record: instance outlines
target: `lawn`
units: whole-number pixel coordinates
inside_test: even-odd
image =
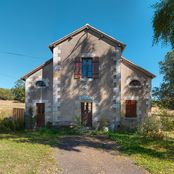
[[[125,154],[129,156],[133,159],[135,163],[141,166],[142,166],[153,174],[174,174],[174,132],[168,132],[166,135],[166,140],[157,140],[149,139],[141,137],[134,133],[109,133],[110,138],[112,139],[121,145],[120,150],[123,154]]]
[[[56,162],[56,159],[54,155],[54,146],[57,142],[58,136],[57,134],[38,131],[32,132],[30,131],[28,132],[8,133],[0,134],[0,174],[8,173],[19,174],[30,174],[43,173],[54,174],[58,170]]]
[[[0,134],[0,174],[8,173],[19,174],[32,174],[45,173],[52,174],[57,173],[59,164],[57,164],[55,152],[58,145],[58,141],[60,136],[65,135],[76,134],[80,133],[75,129],[64,129],[60,130],[52,129],[43,129],[39,131],[25,131],[13,133],[6,133]],[[114,132],[110,132],[109,137],[120,145],[118,150],[123,154],[128,156],[138,165],[142,166],[153,174],[174,174],[174,132],[167,132],[167,140],[157,140],[144,138],[139,136],[135,133]],[[90,134],[97,134],[102,132],[93,132]]]

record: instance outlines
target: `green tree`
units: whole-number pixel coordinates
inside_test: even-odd
[[[171,43],[173,49],[174,47],[174,0],[160,0],[159,2],[154,5],[155,12],[154,13],[153,21],[154,39],[154,43],[159,43],[157,42],[161,41],[166,44]]]
[[[171,109],[174,109],[174,51],[167,53],[167,55],[165,57],[164,61],[162,61],[158,64],[160,64],[160,72],[163,76],[163,81],[160,87],[158,89],[157,87],[153,89],[153,95],[158,104],[163,107]]]
[[[12,100],[14,97],[10,89],[0,88],[0,99],[3,100]]]
[[[25,85],[23,81],[22,80],[18,80],[15,84],[14,88],[11,89],[12,92],[14,96],[14,99],[19,101],[24,102],[25,100]]]

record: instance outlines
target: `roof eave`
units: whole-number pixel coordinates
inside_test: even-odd
[[[122,56],[121,59],[122,61],[127,63],[140,71],[148,76],[148,77],[152,78],[152,79],[156,77],[156,75],[155,75],[143,68],[139,66],[128,60]]]
[[[126,46],[125,44],[117,40],[111,36],[110,36],[102,31],[99,30],[92,26],[88,24],[86,24],[86,25],[76,30],[69,34],[54,42],[49,45],[50,50],[53,52],[53,48],[57,45],[61,43],[71,37],[72,37],[77,34],[86,29],[90,29],[94,31],[103,35],[108,39],[113,41],[114,42],[120,47],[122,48],[122,52]]]
[[[51,63],[53,59],[52,58],[50,59],[44,63],[33,70],[22,77],[20,79],[24,81],[26,81],[26,79],[36,72],[38,71],[47,65]]]

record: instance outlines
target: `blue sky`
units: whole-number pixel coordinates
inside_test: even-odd
[[[153,81],[153,86],[159,86],[162,79],[161,75],[159,75],[159,66],[158,62],[163,59],[166,53],[171,50],[170,46],[162,46],[159,44],[152,47],[153,33],[152,24],[153,10],[150,6],[158,0],[145,1],[141,0],[87,0],[89,1],[75,0],[71,1],[65,0],[60,1],[60,0],[5,0],[0,2],[0,87],[11,88],[16,80],[51,57],[51,52],[48,48],[48,45],[52,42],[60,38],[78,28],[88,23],[125,43],[127,46],[123,54],[128,59],[150,71],[158,76]],[[8,53],[16,53],[25,55],[27,56],[13,55]]]

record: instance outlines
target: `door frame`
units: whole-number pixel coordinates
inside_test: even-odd
[[[92,127],[93,123],[93,102],[91,101],[81,101],[81,123],[84,124],[83,120],[85,116],[85,110],[83,110],[84,108],[85,103],[87,104],[86,108],[87,107],[86,113],[87,111],[86,115],[87,113],[86,118],[87,116],[87,122],[85,126],[86,127]],[[89,109],[89,102],[90,104],[90,110]],[[89,110],[90,112],[89,114]]]
[[[45,125],[45,103],[36,103],[36,123],[37,127],[44,127]],[[39,121],[40,116],[41,118]],[[42,106],[41,107],[41,108],[38,107]]]
[[[128,118],[137,118],[137,100],[125,100],[125,117]]]

